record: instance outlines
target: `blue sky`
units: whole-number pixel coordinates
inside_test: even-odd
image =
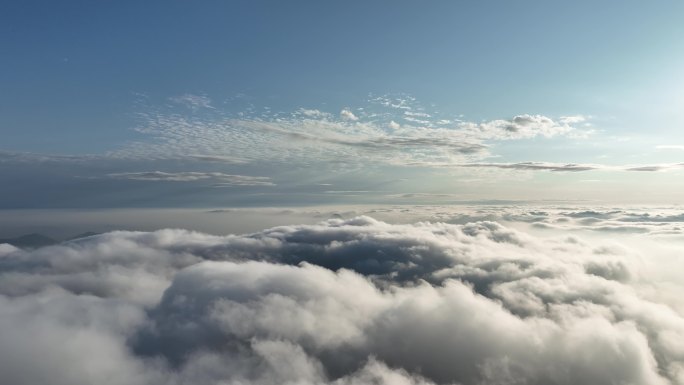
[[[650,201],[676,201],[682,192],[680,165],[684,149],[684,2],[592,1],[383,2],[171,1],[66,2],[4,2],[0,7],[0,133],[0,176],[9,185],[0,194],[2,208],[45,207],[173,207],[398,202],[420,202],[500,199],[525,200],[568,199]]]

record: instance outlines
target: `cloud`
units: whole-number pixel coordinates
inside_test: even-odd
[[[116,173],[108,174],[109,178],[135,180],[144,181],[160,181],[187,182],[210,179],[217,180],[222,181],[215,186],[274,186],[269,177],[260,177],[240,175],[234,175],[217,172],[173,172],[173,173],[157,171],[149,171],[147,172],[136,172]]]
[[[211,109],[215,108],[211,104],[211,99],[206,96],[190,94],[185,94],[183,95],[169,98],[172,102],[183,105],[193,110],[197,110],[203,108],[207,109]]]
[[[344,108],[338,114],[315,109],[299,108],[287,113],[253,107],[239,112],[201,107],[210,101],[188,94],[173,99],[174,104],[148,105],[138,114],[139,125],[134,129],[143,135],[142,139],[128,143],[106,154],[68,157],[34,154],[0,153],[0,163],[39,162],[76,162],[105,165],[121,162],[116,168],[108,167],[106,172],[114,179],[166,180],[171,181],[215,179],[207,162],[240,165],[240,170],[233,170],[235,184],[268,185],[274,183],[264,177],[284,173],[307,173],[307,178],[320,179],[322,175],[339,175],[343,172],[365,178],[370,164],[373,172],[388,167],[459,168],[486,183],[500,182],[507,174],[492,170],[490,175],[483,177],[481,169],[566,172],[601,171],[639,171],[646,172],[680,170],[683,164],[633,164],[613,165],[578,162],[490,162],[503,141],[537,139],[557,137],[575,138],[584,134],[590,118],[582,115],[553,117],[536,114],[520,114],[509,118],[475,122],[425,109],[409,96],[389,97],[372,97],[369,106]],[[196,174],[177,169],[179,161],[193,161]],[[237,177],[258,170],[274,173],[261,177]],[[194,103],[197,109],[190,111],[178,107],[178,103]],[[167,170],[166,175],[157,170],[145,173],[129,173],[130,169]],[[93,172],[85,172],[78,177],[94,177]],[[359,189],[367,189],[365,180],[360,180]]]
[[[5,255],[10,253],[15,252],[19,249],[9,244],[4,243],[0,243],[0,258]]]
[[[469,142],[457,133],[449,130],[409,129],[399,130],[389,133],[374,125],[370,124],[356,123],[351,126],[344,123],[325,121],[287,122],[245,121],[236,123],[248,128],[258,130],[265,133],[274,133],[304,143],[298,143],[300,152],[309,148],[305,145],[315,143],[328,145],[326,155],[335,154],[348,154],[342,158],[350,162],[354,159],[371,159],[385,163],[396,164],[402,164],[412,159],[432,158],[443,159],[461,158],[465,155],[473,155],[477,156],[486,152],[487,146],[477,142]],[[320,152],[314,156],[323,156],[319,146],[316,150],[311,149],[310,155],[315,151]]]
[[[104,162],[110,162],[113,160],[123,160],[114,155],[112,160],[112,154],[90,154],[74,155],[52,154],[4,151],[0,150],[0,163],[81,163]],[[191,155],[179,155],[174,159],[187,159],[208,162],[216,162],[232,164],[244,164],[249,162],[249,160],[241,158],[223,155],[217,155],[193,154]]]
[[[647,165],[643,166],[638,166],[626,168],[627,171],[642,171],[647,172],[662,171],[676,167],[681,167],[681,165]]]
[[[625,166],[619,168],[626,171],[644,171],[648,172],[659,171],[667,171],[676,170],[684,168],[684,163],[677,163],[673,164],[663,164],[647,165]]]
[[[238,112],[219,110],[185,113],[165,106],[151,107],[139,114],[140,124],[135,130],[145,135],[145,139],[131,143],[109,154],[113,157],[166,159],[184,157],[189,153],[200,154],[204,157],[226,156],[257,162],[287,162],[293,164],[345,164],[358,166],[362,164],[395,165],[445,163],[461,163],[489,157],[490,142],[501,140],[520,140],[538,137],[577,136],[583,131],[572,126],[584,121],[584,117],[562,117],[556,120],[542,115],[522,114],[511,118],[479,122],[470,122],[427,111],[413,98],[407,96],[398,98],[382,97],[372,98],[368,107],[343,108],[338,115],[315,109],[300,108],[291,112],[277,112],[253,108]]]
[[[415,175],[414,180],[444,188],[456,184],[468,187],[460,194],[468,200],[478,185],[502,183],[521,174],[508,171],[544,172],[617,171],[651,171],[681,170],[682,164],[640,164],[612,165],[578,162],[493,162],[504,141],[572,137],[584,129],[590,118],[582,116],[545,116],[537,114],[521,114],[507,118],[484,121],[470,121],[419,106],[415,99],[406,96],[398,99],[376,98],[369,106],[329,107],[330,112],[301,108],[285,112],[254,107],[236,111],[222,107],[204,108],[212,102],[189,94],[166,101],[160,105],[143,105],[139,114],[136,139],[104,154],[67,156],[0,152],[0,164],[5,175],[31,175],[32,185],[18,184],[4,197],[5,207],[28,206],[39,200],[41,205],[59,206],[106,205],[149,205],[159,194],[152,192],[153,186],[121,182],[126,180],[192,182],[205,181],[207,189],[189,189],[184,185],[159,184],[174,189],[178,193],[165,195],[159,205],[184,205],[197,201],[232,204],[261,201],[268,205],[279,204],[273,196],[238,196],[244,189],[227,192],[218,188],[236,186],[273,186],[276,182],[281,186],[274,191],[292,202],[302,199],[300,193],[315,194],[319,192],[298,184],[296,180],[325,181],[352,183],[339,190],[370,190],[378,174],[389,172]],[[58,185],[62,192],[49,201],[39,194],[47,184]],[[93,192],[86,200],[77,199],[71,191],[85,191],[86,186]],[[418,175],[418,169],[454,168],[458,171],[435,170]],[[461,174],[462,178],[435,178],[448,172]],[[407,183],[400,186],[407,193],[418,193]],[[101,194],[96,191],[120,189],[120,194]],[[39,163],[52,163],[55,169],[48,170]],[[364,198],[339,198],[358,202]],[[615,188],[615,184],[606,183],[606,189]]]
[[[421,109],[417,104],[417,99],[409,95],[403,94],[395,95],[370,96],[370,102],[379,104],[385,107],[397,110],[406,111],[412,111],[416,109]]]
[[[226,383],[261,384],[420,384],[587,383],[678,384],[683,382],[684,355],[678,343],[684,336],[684,323],[681,284],[671,271],[681,271],[682,261],[647,239],[625,244],[570,236],[536,236],[489,220],[458,225],[443,223],[392,224],[361,216],[349,219],[333,219],[313,225],[280,226],[246,235],[213,236],[180,230],[162,230],[154,232],[113,232],[31,251],[5,249],[0,259],[0,327],[13,333],[0,333],[0,368],[6,380],[15,383],[85,384],[94,382],[118,384],[203,384]],[[585,218],[595,214],[572,211],[566,217]],[[528,212],[529,217],[548,218],[548,212]]]
[[[340,112],[340,116],[343,120],[352,121],[356,121],[359,119],[358,117],[354,115],[352,111],[348,109],[344,109]]]
[[[310,109],[301,108],[298,112],[303,115],[307,117],[316,118],[329,118],[331,114],[315,109]]]
[[[510,119],[499,119],[480,123],[464,122],[460,124],[460,127],[468,132],[473,136],[483,139],[502,140],[506,140],[532,138],[539,136],[548,137],[563,135],[567,135],[577,130],[571,125],[585,120],[583,117],[564,117],[557,121],[545,116],[539,115],[534,115],[524,114],[515,116]]]
[[[678,170],[684,167],[683,163],[669,164],[637,165],[613,166],[615,165],[593,164],[561,163],[543,162],[494,163],[485,163],[474,162],[470,163],[450,164],[431,164],[432,167],[481,168],[491,168],[530,171],[574,172],[600,170],[621,171],[652,172]]]
[[[488,168],[497,168],[504,169],[545,171],[566,172],[574,172],[594,170],[604,168],[603,166],[586,164],[561,164],[545,162],[522,162],[518,163],[472,163],[459,165],[459,167]]]
[[[234,164],[244,164],[249,162],[245,159],[237,158],[228,156],[214,155],[189,155],[188,157],[196,160],[210,162],[216,162]]]
[[[462,224],[477,221],[495,221],[505,223],[527,223],[536,228],[556,231],[571,232],[589,232],[620,234],[637,234],[665,239],[669,237],[679,237],[684,226],[684,217],[677,208],[663,208],[656,210],[652,207],[638,208],[592,207],[588,208],[576,207],[572,208],[547,206],[538,207],[528,204],[524,206],[497,206],[487,209],[479,207],[467,209],[451,210],[446,207],[429,213],[415,214],[417,218],[427,218],[453,223]]]
[[[559,121],[563,124],[574,124],[586,122],[587,118],[584,116],[579,115],[576,115],[572,116],[563,116],[559,118]]]
[[[46,154],[24,152],[4,151],[0,150],[0,164],[5,163],[21,164],[32,163],[78,163],[89,162],[102,159],[101,155],[88,154],[80,155],[68,155]]]

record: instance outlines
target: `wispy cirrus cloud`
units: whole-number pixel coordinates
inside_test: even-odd
[[[249,162],[244,159],[234,157],[217,155],[188,155],[188,158],[200,161],[210,162],[214,162],[232,164],[244,164]]]
[[[75,155],[53,154],[48,154],[28,152],[17,152],[0,150],[0,163],[41,163],[48,162],[52,163],[57,162],[75,162],[92,161],[101,159],[105,156],[96,154]]]
[[[606,166],[589,164],[562,164],[543,162],[521,162],[519,163],[470,163],[458,165],[456,167],[473,168],[493,168],[504,169],[521,170],[544,171],[567,172],[576,172],[596,170],[604,168]]]

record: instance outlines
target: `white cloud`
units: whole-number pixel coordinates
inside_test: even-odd
[[[563,116],[559,118],[559,122],[563,124],[573,124],[582,123],[586,121],[588,119],[584,116],[580,115],[575,115],[573,116]]]
[[[0,243],[0,258],[7,254],[9,254],[18,250],[17,248],[9,244],[4,243]]]
[[[291,384],[420,384],[443,383],[480,384],[524,383],[565,384],[682,384],[684,356],[678,342],[684,337],[684,305],[681,300],[681,282],[671,273],[683,269],[682,261],[647,239],[624,243],[565,235],[540,237],[489,221],[453,225],[442,223],[388,224],[365,216],[346,220],[334,219],[315,225],[280,226],[251,234],[220,237],[178,230],[164,230],[151,233],[114,232],[32,251],[7,250],[0,259],[0,328],[13,333],[0,333],[0,370],[10,383],[204,384],[226,383]],[[580,220],[591,216],[607,219],[626,214],[620,212],[580,210],[557,213],[563,217]],[[528,217],[549,218],[549,212],[527,211]]]
[[[417,102],[415,98],[409,95],[401,94],[396,96],[388,95],[379,96],[375,97],[371,96],[369,102],[376,103],[389,108],[402,111],[411,111],[415,109]]]
[[[344,120],[349,121],[356,121],[360,119],[350,110],[348,109],[343,109],[340,113],[340,117]]]
[[[404,116],[418,117],[423,118],[430,118],[431,116],[430,114],[423,112],[405,111],[404,112]]]
[[[499,119],[480,123],[464,122],[459,126],[475,137],[483,139],[500,140],[506,140],[532,138],[539,136],[548,137],[563,135],[568,135],[577,130],[571,125],[579,121],[577,117],[571,118],[565,117],[557,121],[545,116],[524,114],[516,116],[510,119]]]
[[[301,108],[298,112],[307,117],[314,118],[329,118],[331,114],[315,109],[309,109]]]

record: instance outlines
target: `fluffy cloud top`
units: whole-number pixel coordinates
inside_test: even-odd
[[[340,113],[340,116],[343,120],[356,121],[358,120],[358,118],[351,110],[347,109],[343,109]]]
[[[522,383],[545,384],[683,384],[684,328],[681,300],[667,293],[681,291],[681,283],[661,279],[661,272],[681,269],[681,261],[656,252],[572,237],[538,237],[487,221],[455,225],[442,223],[388,224],[365,216],[347,220],[335,219],[315,225],[281,226],[251,234],[220,237],[178,230],[163,230],[151,233],[114,232],[31,251],[0,247],[0,329],[13,332],[0,334],[0,370],[8,383],[203,384],[367,384],[499,384]]]
[[[684,224],[684,216],[678,208],[664,207],[657,208],[649,207],[641,207],[623,208],[590,206],[586,207],[577,206],[563,207],[543,206],[539,207],[529,206],[510,206],[506,207],[476,208],[453,210],[437,210],[428,215],[433,218],[452,223],[466,223],[476,221],[496,221],[518,226],[522,223],[529,224],[533,228],[554,231],[592,232],[599,233],[628,234],[637,234],[664,239],[679,238]]]

